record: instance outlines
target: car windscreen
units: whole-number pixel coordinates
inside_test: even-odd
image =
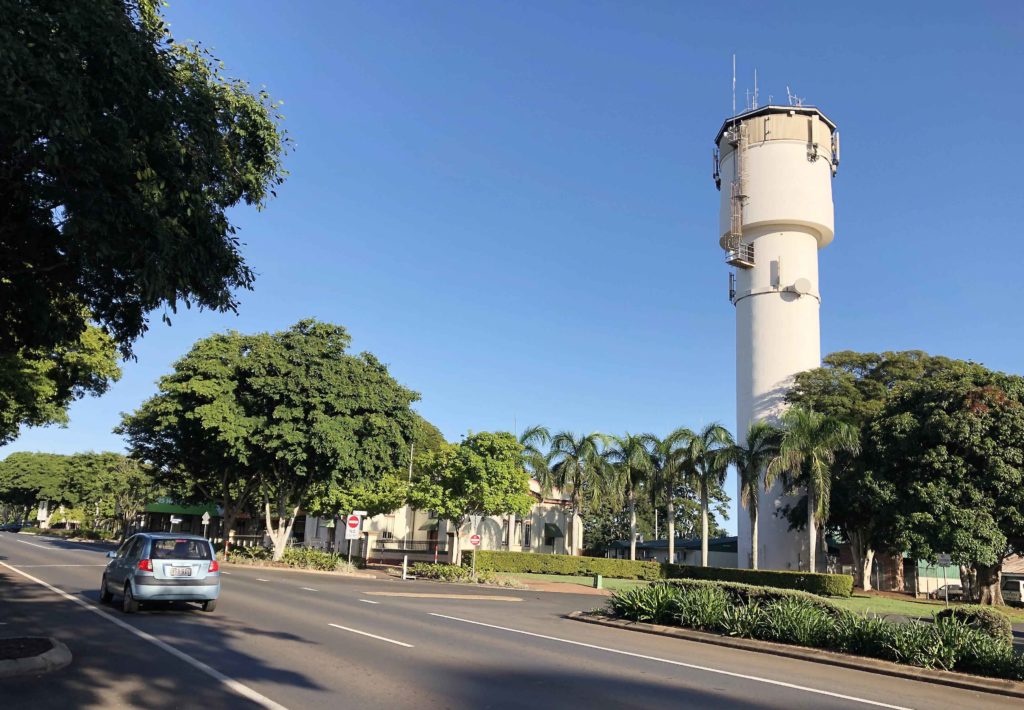
[[[196,560],[211,560],[210,546],[205,540],[185,539],[156,539],[151,542],[150,558],[155,559]]]

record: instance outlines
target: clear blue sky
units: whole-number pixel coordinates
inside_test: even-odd
[[[199,338],[224,329],[277,331],[308,315],[347,326],[357,349],[377,353],[398,379],[422,394],[419,411],[455,441],[461,433],[541,423],[555,429],[656,432],[719,420],[734,428],[734,314],[716,234],[718,195],[710,176],[712,139],[730,108],[731,53],[738,52],[740,106],[756,65],[762,98],[785,102],[786,86],[826,112],[841,127],[843,160],[835,182],[836,240],[821,253],[822,351],[919,348],[1020,374],[1024,349],[1020,233],[1024,43],[1024,2],[832,3],[807,11],[800,3],[578,2],[177,2],[167,11],[176,37],[197,39],[214,48],[232,74],[263,85],[281,101],[296,151],[286,159],[292,176],[266,211],[235,211],[247,258],[258,274],[255,291],[242,294],[239,316],[185,311],[167,328],[156,317],[120,381],[106,396],[75,404],[70,427],[26,431],[0,455],[19,450],[67,452],[123,448],[110,429],[154,391],[154,381]]]

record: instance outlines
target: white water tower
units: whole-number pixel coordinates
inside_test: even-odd
[[[797,373],[820,365],[818,250],[832,242],[834,225],[831,183],[840,159],[837,126],[815,107],[770,105],[743,112],[725,121],[717,135],[714,176],[720,191],[720,242],[730,266],[729,293],[736,310],[736,376],[737,434],[741,442],[751,421],[776,420],[785,407],[784,396]],[[789,531],[787,522],[775,514],[780,507],[796,501],[785,498],[779,486],[760,496],[758,566],[767,569],[806,569],[808,560],[806,534]],[[750,562],[750,522],[747,510],[738,507],[738,566],[747,567]],[[819,548],[818,570],[824,570],[824,551]]]

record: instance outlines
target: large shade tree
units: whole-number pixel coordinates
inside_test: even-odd
[[[126,419],[122,427],[138,457],[152,462],[165,480],[178,483],[180,490],[219,495],[224,502],[227,532],[227,510],[237,511],[256,494],[262,498],[264,517],[277,559],[282,555],[299,509],[317,496],[330,495],[333,486],[345,487],[405,470],[417,422],[410,406],[418,395],[397,383],[373,354],[348,355],[349,337],[343,327],[306,319],[286,331],[253,335],[229,333],[200,341],[159,384],[159,393]]]
[[[856,453],[860,447],[856,428],[846,423],[802,406],[793,406],[786,410],[781,417],[781,432],[777,452],[766,469],[765,486],[770,486],[777,480],[782,480],[786,489],[792,491],[802,486],[805,490],[807,502],[808,570],[815,573],[818,541],[820,526],[827,518],[831,500],[833,469],[838,451]]]
[[[701,517],[701,536],[702,566],[708,566],[709,508],[713,501],[726,498],[723,487],[730,460],[730,456],[734,442],[732,436],[725,427],[717,423],[710,423],[702,428],[689,438],[683,449],[684,468],[692,477],[693,485],[698,493]]]

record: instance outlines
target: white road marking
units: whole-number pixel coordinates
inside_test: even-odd
[[[229,575],[233,573],[226,571],[221,571],[221,574]]]
[[[238,694],[270,710],[287,710],[287,708],[234,679],[227,676],[217,670],[156,637],[129,624],[86,601],[70,594],[7,563],[0,561],[1,565],[67,599],[87,610],[100,616],[140,638],[149,642],[200,671],[212,677]]]
[[[27,542],[23,540],[16,540],[17,542],[39,548],[43,549],[52,550],[52,546],[40,545],[35,543]]]
[[[270,580],[259,578],[257,578],[256,581],[263,582],[269,582]]]
[[[305,591],[317,592],[318,590],[313,588],[305,587],[300,588]]]
[[[60,567],[106,567],[106,564],[42,564],[40,565],[20,565],[21,568],[37,568]]]
[[[632,652],[516,629],[430,612],[431,616],[529,636],[621,655],[734,677],[836,698],[897,710],[913,710],[905,707],[808,687],[762,677],[749,675]]]
[[[371,600],[364,599],[360,599],[359,601],[364,603],[373,604],[379,604],[379,602]]]
[[[410,644],[380,636],[366,632],[347,627],[332,623],[328,623],[329,626],[354,633],[408,648],[412,648],[414,647]]]

